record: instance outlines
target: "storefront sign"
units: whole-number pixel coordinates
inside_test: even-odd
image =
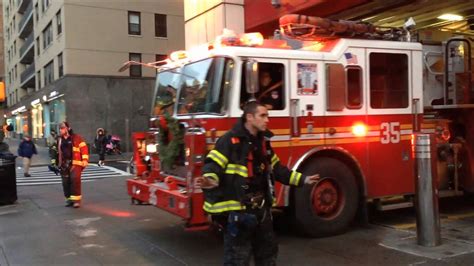
[[[22,106],[12,111],[12,115],[15,115],[22,112],[26,111],[26,107],[24,106]]]
[[[58,98],[64,96],[64,94],[60,94],[56,91],[51,91],[53,92],[50,92],[48,96],[44,94],[42,98],[43,102],[48,102]]]
[[[33,101],[32,100],[31,105],[34,107],[36,105],[40,104],[40,99],[37,99]]]

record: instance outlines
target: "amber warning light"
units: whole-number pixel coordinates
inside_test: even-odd
[[[361,123],[357,123],[352,126],[352,132],[355,136],[362,137],[366,136],[368,130],[366,125]]]

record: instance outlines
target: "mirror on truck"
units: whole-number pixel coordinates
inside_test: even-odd
[[[259,89],[258,70],[258,63],[256,60],[250,59],[245,61],[245,79],[246,89],[247,93],[252,94],[258,93]]]

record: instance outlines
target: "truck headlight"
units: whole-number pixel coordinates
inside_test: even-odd
[[[156,153],[157,151],[157,144],[147,144],[146,148],[146,152],[149,153]]]

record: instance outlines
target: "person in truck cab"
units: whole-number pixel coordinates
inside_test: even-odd
[[[205,195],[204,210],[218,220],[224,228],[224,265],[249,265],[251,256],[254,255],[255,265],[275,265],[278,252],[278,245],[274,234],[271,208],[275,199],[274,190],[274,183],[276,179],[284,184],[295,186],[311,185],[319,181],[319,175],[306,176],[296,171],[292,171],[282,164],[270,145],[272,134],[267,128],[269,120],[267,108],[263,104],[253,101],[244,105],[242,118],[235,126],[218,140],[214,149],[210,151],[206,158],[202,176],[195,179],[197,186],[202,188]]]
[[[259,73],[259,80],[260,84],[259,89],[260,92],[257,97],[257,100],[270,110],[283,110],[283,98],[282,81],[273,82],[273,80],[271,72],[267,70],[264,70]]]

